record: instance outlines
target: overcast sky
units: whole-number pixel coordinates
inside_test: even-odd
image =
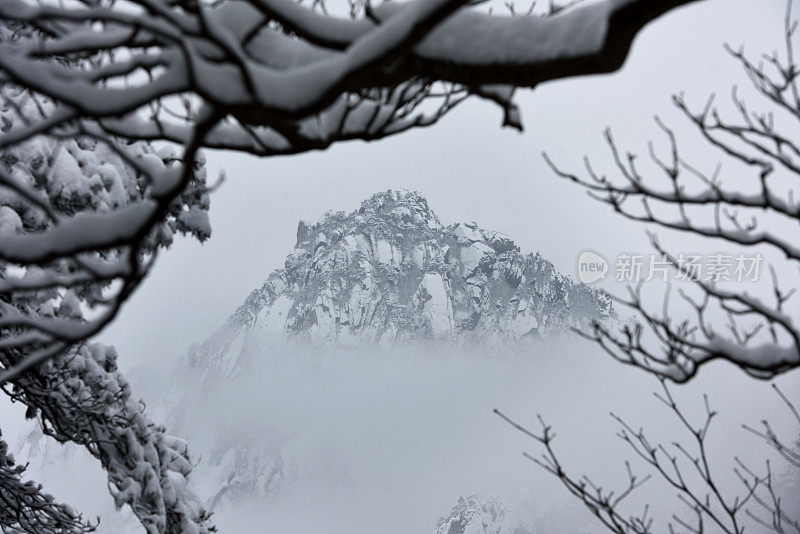
[[[708,152],[670,102],[672,93],[684,91],[691,105],[701,107],[712,92],[725,102],[734,83],[747,84],[739,67],[721,47],[725,41],[755,53],[780,48],[785,3],[781,0],[707,0],[678,9],[650,25],[637,38],[624,68],[619,73],[550,82],[518,96],[526,128],[524,133],[500,129],[501,111],[484,102],[471,102],[449,115],[439,125],[375,143],[347,142],[323,152],[268,159],[225,153],[209,154],[208,169],[212,176],[224,169],[228,179],[211,199],[212,238],[204,246],[184,237],[160,257],[155,269],[100,340],[119,347],[122,367],[180,356],[191,342],[200,340],[220,324],[271,271],[280,267],[294,242],[298,219],[315,219],[328,210],[353,210],[370,194],[393,187],[419,190],[444,223],[475,219],[484,228],[506,232],[526,251],[539,251],[563,272],[574,274],[577,254],[588,247],[611,259],[622,251],[649,251],[643,227],[626,223],[589,198],[578,187],[556,178],[542,160],[541,151],[547,151],[563,168],[579,170],[583,153],[601,165],[607,158],[601,131],[610,125],[623,148],[645,153],[648,138],[664,142],[651,118],[657,113],[680,133],[684,148],[693,161],[712,169],[718,155]]]

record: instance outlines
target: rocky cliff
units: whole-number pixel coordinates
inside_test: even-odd
[[[466,221],[444,226],[420,193],[387,191],[368,198],[353,213],[326,213],[318,223],[299,222],[295,247],[287,256],[284,267],[271,273],[261,288],[255,289],[218,332],[190,350],[189,363],[205,368],[225,367],[232,372],[242,359],[269,347],[276,340],[291,339],[328,347],[353,348],[376,346],[384,350],[413,341],[480,344],[529,341],[554,335],[614,316],[610,299],[597,289],[578,283],[555,270],[554,265],[539,254],[525,253],[508,237]]]

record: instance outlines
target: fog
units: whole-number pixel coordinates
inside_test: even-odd
[[[624,460],[628,458],[642,475],[650,472],[615,434],[619,425],[608,416],[612,410],[636,428],[644,426],[653,440],[680,441],[692,448],[692,437],[651,393],[660,387],[656,381],[613,362],[586,341],[550,342],[516,352],[406,348],[387,354],[369,352],[313,354],[295,348],[268,355],[246,378],[223,385],[200,412],[199,421],[221,421],[222,431],[240,435],[254,433],[278,441],[288,471],[296,470],[279,494],[268,500],[247,501],[238,507],[223,505],[217,510],[216,521],[223,532],[289,532],[301,534],[333,532],[402,534],[433,531],[435,520],[447,513],[460,494],[476,493],[526,505],[526,529],[548,533],[598,532],[599,527],[555,479],[521,455],[524,450],[538,457],[541,447],[500,420],[491,410],[497,408],[538,431],[537,413],[557,429],[556,451],[574,475],[588,474],[602,486],[625,488]],[[774,414],[776,427],[786,431],[791,442],[797,427],[766,383],[758,383],[721,364],[695,383],[676,392],[695,424],[702,424],[704,407],[701,391],[710,391],[712,406],[722,412],[713,425],[709,443],[719,480],[735,493],[741,490],[732,472],[734,455],[759,469],[770,454],[766,446],[740,427],[741,422],[756,426],[765,413]],[[661,480],[653,479],[631,500],[632,514],[645,500],[654,503],[654,516],[664,521],[684,508]],[[789,391],[798,391],[797,379],[780,382]],[[204,438],[220,429],[214,423]],[[203,449],[205,438],[193,442]]]
[[[522,456],[523,451],[539,456],[542,448],[491,413],[496,407],[536,431],[538,413],[556,430],[555,449],[566,468],[576,477],[584,473],[606,488],[625,487],[625,458],[641,476],[650,471],[615,434],[619,425],[608,416],[611,410],[637,428],[643,426],[654,443],[679,440],[692,450],[692,438],[652,394],[660,385],[640,372],[615,363],[587,341],[545,342],[517,351],[405,347],[391,353],[314,351],[287,345],[256,355],[256,363],[245,375],[197,395],[198,383],[170,376],[166,369],[157,369],[162,379],[153,379],[153,369],[132,372],[133,387],[144,392],[150,411],[185,432],[200,463],[195,472],[204,474],[212,450],[221,446],[248,447],[255,440],[282,452],[286,477],[281,490],[255,499],[224,499],[214,513],[221,532],[400,534],[433,532],[436,519],[447,514],[460,494],[496,495],[519,513],[530,531],[548,533],[601,532],[600,527],[554,478]],[[673,388],[677,398],[696,425],[703,421],[703,392],[709,392],[712,407],[721,412],[710,428],[709,445],[715,474],[732,496],[742,490],[733,475],[734,457],[759,470],[768,457],[779,474],[783,466],[757,438],[740,427],[743,422],[756,427],[767,413],[778,431],[791,441],[797,428],[767,382],[753,381],[728,365],[713,365],[688,386]],[[89,516],[103,515],[100,532],[139,532],[136,522],[115,517],[100,471],[82,450],[49,444],[43,469],[34,467],[31,475]],[[632,514],[645,502],[653,503],[652,514],[658,522],[684,510],[672,491],[657,476],[640,489],[628,505]],[[201,477],[193,480],[203,499],[211,499],[219,488]],[[175,418],[174,399],[188,393],[190,409]],[[777,382],[787,391],[800,390],[797,378],[787,377]]]

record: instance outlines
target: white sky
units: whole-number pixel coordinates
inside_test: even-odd
[[[583,153],[599,164],[608,160],[601,131],[611,125],[621,146],[645,154],[648,138],[664,142],[651,118],[657,113],[679,132],[687,154],[699,146],[694,162],[712,168],[718,157],[709,153],[670,102],[671,94],[684,90],[690,103],[701,107],[710,93],[717,93],[724,103],[733,84],[747,85],[738,64],[725,53],[721,43],[742,44],[754,54],[781,47],[783,0],[708,0],[678,9],[650,25],[637,38],[624,68],[619,73],[551,82],[519,95],[526,132],[499,129],[500,112],[488,103],[474,101],[455,111],[438,125],[374,143],[351,142],[338,145],[324,152],[269,159],[226,153],[209,154],[210,180],[223,168],[228,179],[211,200],[212,239],[202,246],[188,239],[178,239],[173,248],[160,256],[154,271],[100,340],[118,347],[122,367],[180,357],[191,342],[200,340],[222,323],[252,289],[259,287],[272,270],[279,268],[294,242],[298,219],[314,219],[327,210],[353,210],[369,195],[392,187],[420,190],[445,224],[471,218],[485,228],[506,232],[526,251],[539,251],[565,273],[574,274],[578,252],[590,248],[611,259],[623,251],[650,252],[643,227],[629,224],[589,198],[578,187],[556,178],[539,155],[545,149],[564,169],[579,170]]]

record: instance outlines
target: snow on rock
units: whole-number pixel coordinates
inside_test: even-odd
[[[518,505],[506,503],[492,495],[481,501],[477,495],[473,494],[468,496],[460,496],[451,509],[449,515],[440,518],[436,523],[434,534],[532,534],[531,526],[526,524],[526,518]]]
[[[441,275],[437,273],[426,273],[423,278],[416,296],[418,302],[422,304],[423,317],[427,320],[427,326],[435,339],[446,339],[452,337],[454,325],[451,303],[445,283]]]
[[[22,221],[16,211],[7,206],[0,206],[0,236],[9,236],[17,234],[23,227]]]
[[[460,249],[460,258],[462,266],[462,275],[470,275],[478,268],[485,255],[494,253],[493,249],[483,242],[481,241],[476,241]]]
[[[286,258],[284,268],[274,271],[260,289],[254,290],[221,330],[197,347],[192,357],[200,367],[214,367],[223,359],[233,363],[252,348],[233,344],[233,339],[247,339],[258,345],[269,345],[269,337],[315,342],[333,347],[394,346],[399,343],[429,339],[459,343],[493,343],[497,341],[516,341],[562,334],[571,328],[614,317],[610,299],[599,290],[578,283],[556,271],[553,265],[539,254],[523,254],[509,236],[481,229],[474,221],[444,226],[419,192],[387,191],[364,200],[359,209],[349,214],[328,212],[317,223],[299,222],[296,245]],[[243,338],[236,337],[237,332],[248,332]]]

